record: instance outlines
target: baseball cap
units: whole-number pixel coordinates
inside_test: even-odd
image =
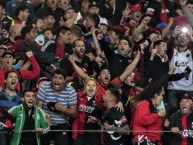
[[[87,8],[96,7],[100,8],[98,2],[96,1],[92,1],[89,3],[89,7]]]
[[[180,98],[180,102],[182,99],[191,99],[189,100],[193,101],[193,98],[191,94],[187,93],[183,94]]]
[[[11,51],[8,50],[4,52],[2,56],[3,57],[8,54],[13,56],[15,59],[15,54]]]
[[[162,29],[166,27],[168,25],[165,23],[160,23],[156,25],[156,28],[158,28]]]
[[[140,11],[141,13],[141,5],[137,4],[135,5],[131,5],[130,8],[130,13],[134,12],[135,11]]]
[[[51,81],[46,77],[42,77],[37,80],[37,84],[38,84],[42,81]]]
[[[116,33],[120,35],[124,35],[124,34],[126,30],[123,25],[115,25],[117,26],[113,26],[110,30],[115,32]]]
[[[8,50],[6,49],[8,49],[7,46],[3,45],[0,45],[0,49]]]

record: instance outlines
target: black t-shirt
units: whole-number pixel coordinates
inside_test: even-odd
[[[34,112],[34,108],[33,108],[31,113],[29,116],[28,112],[29,110],[25,107],[24,106],[25,110],[25,116],[26,116],[23,128],[23,130],[34,130],[35,128],[35,123]],[[37,145],[36,133],[34,132],[23,132],[21,135],[20,143],[24,144],[22,145],[28,145],[26,144],[31,145]]]
[[[8,31],[8,33],[10,29],[12,24],[13,20],[7,16],[2,20],[2,28]]]
[[[97,118],[97,119],[101,119],[102,113],[97,106],[96,102],[93,96],[87,103],[87,106],[84,107],[88,108],[86,112],[85,119],[85,129],[89,130],[94,129],[92,130],[99,129],[100,129],[100,126],[98,124],[92,123],[87,123],[89,116],[93,116]]]
[[[116,110],[116,108],[112,107],[114,108],[111,108],[104,113],[103,118],[103,122],[107,122],[109,125],[113,125],[117,127],[122,127],[129,124],[128,123],[128,122],[125,116],[124,112],[120,112]],[[107,145],[122,145],[126,144],[126,140],[125,139],[122,135],[117,132],[109,131],[110,132],[105,132],[104,135],[104,144]]]
[[[84,55],[82,61],[83,62],[75,62],[78,66],[85,69],[92,74],[93,70],[96,68],[93,67],[97,67],[95,64],[95,62],[90,60],[88,56]],[[68,76],[72,76],[74,71],[73,67],[71,63],[68,59],[69,58],[66,58],[62,60],[60,64],[60,68],[64,69],[67,73]]]

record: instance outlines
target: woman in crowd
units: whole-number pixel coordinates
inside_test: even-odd
[[[85,82],[83,92],[79,92],[77,93],[78,109],[78,114],[76,118],[73,123],[72,128],[74,130],[100,130],[101,128],[99,124],[100,124],[100,120],[102,115],[101,101],[101,97],[96,95],[97,91],[97,83],[95,79],[91,78]],[[74,131],[73,134],[74,145],[83,145],[87,144],[100,145],[100,144],[101,138],[100,140],[101,135],[100,132],[88,132],[78,131]]]
[[[158,106],[159,106],[163,99],[164,92],[164,88],[161,86],[160,86],[153,84],[149,84],[144,90],[144,91],[139,94],[138,97],[138,98],[140,101],[136,110],[133,127],[134,133],[134,141],[135,145],[150,145],[148,144],[155,145],[161,145],[161,133],[163,125],[162,117],[165,117],[166,113],[167,112],[163,109],[158,110],[157,107]],[[168,124],[167,125],[166,121],[164,125],[167,126]]]

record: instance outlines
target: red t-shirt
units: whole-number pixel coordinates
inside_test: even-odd
[[[97,86],[97,95],[99,95],[103,96],[105,94],[106,88],[107,87],[102,86],[98,81]],[[122,85],[122,82],[119,77],[118,77],[114,79],[109,82],[117,85]]]
[[[64,57],[64,48],[61,44],[57,43],[56,52],[55,51],[56,56],[60,57],[59,58],[59,59],[63,59]]]

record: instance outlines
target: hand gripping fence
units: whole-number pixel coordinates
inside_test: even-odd
[[[121,131],[115,130],[117,131],[113,130],[51,130],[48,132],[114,132],[112,131],[117,132],[128,132],[132,133],[139,132],[139,133],[141,132],[146,133],[150,132],[155,133],[170,133],[173,131],[169,131],[165,130],[164,131],[158,130],[150,130],[146,131],[138,130],[125,130]],[[31,132],[35,132],[35,130],[21,130],[23,131],[19,132],[14,131],[14,133],[20,133]],[[179,131],[179,134],[181,134],[185,132],[186,134],[190,134],[191,131],[187,130],[183,130],[185,131]],[[7,131],[0,131],[0,134],[7,133]]]

